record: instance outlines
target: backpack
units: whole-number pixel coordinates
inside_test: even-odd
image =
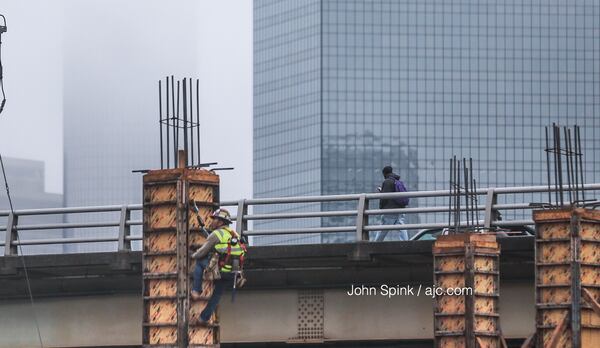
[[[395,179],[395,192],[407,192],[407,190],[404,184],[401,180]],[[409,198],[407,197],[400,197],[398,198],[394,198],[393,200],[399,205],[403,207],[407,206],[409,203]]]

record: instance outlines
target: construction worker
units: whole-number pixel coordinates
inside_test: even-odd
[[[191,297],[196,300],[201,298],[204,270],[208,268],[213,253],[217,253],[218,257],[218,264],[214,264],[221,276],[214,279],[214,289],[212,295],[203,311],[201,312],[199,322],[195,323],[200,325],[208,323],[219,302],[225,287],[233,287],[234,279],[234,266],[233,261],[238,260],[238,268],[240,259],[243,263],[243,257],[245,254],[245,246],[235,231],[228,226],[232,223],[230,213],[225,209],[218,209],[213,214],[208,227],[212,231],[205,242],[192,256],[196,261],[196,265],[193,276],[193,287],[191,293]]]

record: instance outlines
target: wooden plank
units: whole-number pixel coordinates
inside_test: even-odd
[[[555,329],[551,333],[547,342],[547,347],[549,348],[566,347],[565,341],[568,341],[567,334],[565,330],[567,326],[569,313],[565,313],[556,325]]]
[[[177,260],[175,256],[147,256],[146,261],[144,265],[144,273],[172,273],[177,271]]]
[[[553,263],[569,261],[571,260],[571,250],[569,242],[554,242],[550,243],[545,243],[537,245],[537,261],[543,263]]]
[[[497,299],[493,298],[486,297],[476,296],[474,302],[474,307],[475,313],[496,314],[498,313]]]
[[[466,341],[464,336],[459,336],[455,337],[442,337],[439,339],[439,343],[436,347],[445,348],[465,348],[466,346]]]
[[[474,293],[487,294],[493,294],[497,292],[497,276],[493,275],[483,274],[474,274],[474,285],[473,289]]]
[[[147,300],[148,319],[148,323],[153,324],[168,324],[177,325],[177,308],[175,300]]]
[[[172,206],[154,206],[149,209],[149,229],[172,229],[174,233],[176,230],[177,210],[176,207]]]
[[[600,241],[600,223],[582,222],[581,225],[580,236],[584,239],[586,239]]]
[[[537,275],[538,279],[538,284],[548,285],[553,284],[564,284],[568,286],[571,282],[570,265],[565,265],[563,266],[547,267],[543,267],[539,270]]]
[[[151,345],[172,344],[177,344],[177,331],[176,327],[149,327],[149,340],[147,343]]]
[[[149,234],[143,239],[144,245],[144,250],[147,252],[176,252],[176,235],[173,233],[158,232]]]
[[[176,288],[177,284],[175,279],[150,279],[145,281],[146,283],[145,289],[148,291],[144,295],[154,297],[167,296],[176,296]]]
[[[475,260],[474,269],[477,271],[498,271],[498,259],[495,257],[476,257]]]

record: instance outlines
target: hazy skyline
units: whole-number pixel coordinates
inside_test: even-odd
[[[105,84],[133,84],[132,90],[144,94],[120,95],[107,101],[116,103],[107,107],[117,109],[129,100],[157,105],[156,82],[167,74],[199,78],[201,91],[202,155],[208,161],[218,161],[220,166],[233,166],[235,171],[222,172],[222,199],[234,199],[252,197],[252,1],[239,1],[226,3],[185,1],[173,4],[156,1],[143,1],[124,2],[111,0],[76,3],[69,1],[53,2],[51,6],[41,1],[9,2],[0,10],[7,18],[8,32],[4,34],[2,51],[7,99],[7,105],[0,119],[0,152],[6,156],[45,161],[45,191],[63,193],[63,64],[79,64],[77,78],[85,79],[87,73],[106,75]],[[118,37],[119,27],[110,27],[112,16],[120,16],[134,12],[138,14],[127,30],[127,38],[138,35],[142,41],[155,40],[157,47],[164,47],[164,58],[153,55],[140,63],[152,72],[152,66],[186,52],[173,52],[173,48],[178,46],[178,35],[196,38],[197,45],[188,49],[198,58],[195,67],[175,66],[168,71],[157,71],[151,76],[144,75],[131,80],[121,81],[118,71],[129,72],[138,68],[138,63],[126,56],[129,45]],[[94,12],[96,26],[81,22],[80,27],[65,27],[63,22],[65,11]],[[80,60],[71,58],[64,62],[65,48],[75,44],[64,40],[75,40],[90,49],[77,52],[90,55]],[[198,20],[181,34],[182,25],[177,20],[180,11],[196,11]],[[104,57],[113,57],[123,55],[123,64],[114,67],[104,64]],[[158,110],[147,116],[147,122],[155,125]],[[91,125],[82,114],[82,127]],[[144,52],[130,52],[132,56],[143,56]],[[158,148],[143,150],[158,154]],[[158,129],[149,136],[158,138]],[[95,87],[91,86],[86,92],[93,93]],[[128,128],[136,125],[123,121]]]

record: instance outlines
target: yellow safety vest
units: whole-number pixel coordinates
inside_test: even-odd
[[[223,227],[212,232],[218,237],[219,241],[215,246],[215,250],[220,254],[220,261],[226,259],[228,253],[230,256],[228,262],[221,265],[220,271],[227,273],[232,271],[232,263],[233,259],[242,257],[245,253],[240,241],[235,245],[231,245],[230,241],[235,233],[235,232],[228,227]]]

